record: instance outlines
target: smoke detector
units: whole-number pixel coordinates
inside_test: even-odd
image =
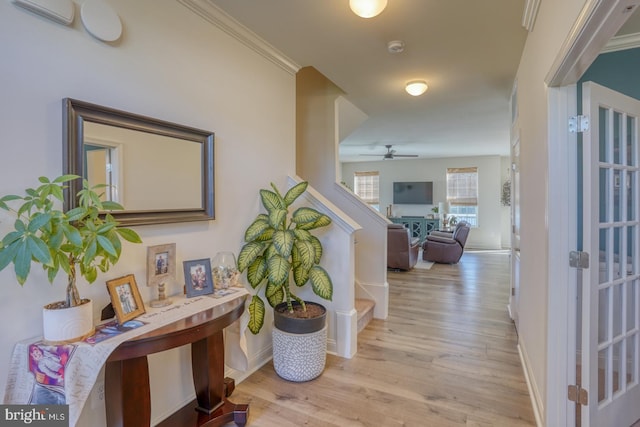
[[[404,50],[404,46],[405,46],[404,42],[400,40],[393,40],[395,41],[390,41],[387,46],[388,48],[388,52],[393,54],[400,53]]]

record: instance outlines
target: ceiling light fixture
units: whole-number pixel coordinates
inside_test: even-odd
[[[351,10],[357,15],[363,18],[371,18],[376,16],[384,10],[387,5],[387,0],[350,0],[349,3]]]
[[[409,94],[413,96],[417,96],[421,95],[426,92],[428,88],[427,84],[425,81],[421,80],[415,80],[407,83],[405,89]]]

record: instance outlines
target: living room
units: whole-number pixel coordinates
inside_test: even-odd
[[[472,249],[505,249],[510,247],[510,210],[508,206],[503,206],[501,202],[502,185],[509,178],[510,162],[508,157],[492,156],[483,156],[479,157],[468,157],[425,159],[398,159],[370,162],[360,162],[342,163],[342,179],[348,187],[353,188],[355,172],[379,172],[379,207],[381,214],[385,215],[385,208],[391,204],[393,217],[410,216],[418,216],[427,217],[438,204],[446,201],[446,174],[448,168],[477,167],[478,179],[478,227],[472,227],[466,246]],[[393,204],[393,182],[413,182],[416,181],[433,182],[433,205],[411,204]]]

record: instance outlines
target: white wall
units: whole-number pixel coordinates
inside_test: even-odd
[[[501,158],[497,156],[482,156],[480,157],[460,157],[454,158],[420,159],[346,163],[342,163],[342,178],[349,186],[353,187],[353,176],[356,171],[378,171],[380,182],[380,208],[382,213],[386,213],[386,206],[392,204],[393,198],[393,181],[433,181],[434,206],[446,200],[446,168],[467,167],[478,166],[479,191],[478,220],[479,226],[471,230],[467,243],[469,248],[500,249],[502,242],[502,208],[500,204],[501,172]],[[432,213],[432,205],[393,205],[393,216],[400,216],[407,215],[426,216]]]
[[[215,132],[216,221],[137,227],[144,245],[125,245],[121,262],[91,285],[79,280],[80,295],[93,299],[96,319],[101,308],[109,302],[104,281],[130,273],[135,274],[144,300],[150,300],[154,289],[146,288],[146,246],[173,242],[177,245],[178,283],[168,287],[171,293],[179,291],[182,260],[212,257],[219,251],[239,251],[244,230],[259,210],[258,190],[273,181],[284,188],[286,176],[295,174],[295,77],[217,29],[176,1],[135,0],[109,0],[122,19],[124,30],[122,39],[111,46],[88,35],[80,22],[78,4],[74,25],[66,27],[27,12],[8,1],[0,1],[0,79],[3,83],[0,98],[0,194],[19,193],[28,186],[35,186],[39,175],[53,177],[62,173],[62,98],[69,97]],[[25,286],[19,286],[11,268],[0,272],[0,386],[4,395],[8,363],[14,342],[42,334],[41,307],[46,303],[63,298],[65,278],[61,273],[51,286],[39,267],[35,266]],[[188,351],[178,350],[161,354],[151,359],[153,421],[174,410],[193,394]],[[88,402],[79,426],[100,426],[104,416],[104,407]],[[250,361],[256,363],[270,338],[264,335],[249,338]],[[3,215],[0,219],[0,235],[5,235],[13,220]]]

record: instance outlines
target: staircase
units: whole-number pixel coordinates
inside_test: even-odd
[[[357,312],[357,329],[358,333],[364,329],[373,318],[373,311],[375,304],[374,300],[362,299],[355,299],[355,308]]]

